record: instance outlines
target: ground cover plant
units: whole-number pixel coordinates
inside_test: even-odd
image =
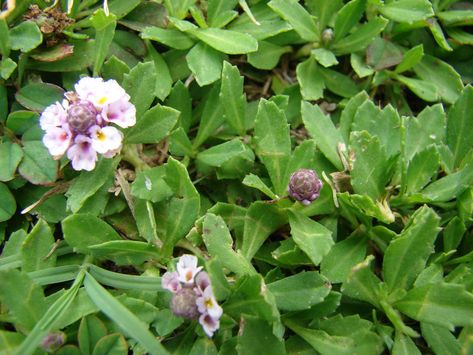
[[[0,21],[0,354],[369,354],[473,354],[473,148],[473,4],[454,0],[154,0],[70,1],[18,0],[3,2]]]

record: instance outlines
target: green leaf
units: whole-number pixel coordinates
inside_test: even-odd
[[[39,115],[37,112],[31,111],[22,110],[18,110],[10,113],[7,118],[6,126],[16,134],[18,135],[22,135],[29,130],[34,128],[38,129],[38,119]]]
[[[158,166],[138,172],[135,180],[132,184],[131,188],[131,192],[134,197],[136,197],[154,202],[159,202],[171,197],[173,193],[170,187],[164,182],[165,168],[162,166]]]
[[[222,78],[220,96],[220,100],[222,103],[226,121],[239,135],[244,135],[246,131],[246,98],[243,90],[244,84],[244,80],[237,67],[233,66],[225,61],[223,65]]]
[[[241,155],[246,152],[246,147],[244,143],[240,140],[236,138],[232,140],[221,144],[215,145],[210,148],[199,153],[196,158],[197,163],[202,163],[214,167],[219,167],[229,160],[233,158]]]
[[[348,53],[360,51],[364,49],[376,38],[379,33],[381,33],[388,23],[389,21],[383,18],[377,17],[367,22],[362,25],[352,33],[346,37],[335,43],[332,47],[333,51],[337,56]]]
[[[265,166],[271,179],[275,191],[277,195],[282,196],[285,192],[287,188],[288,178],[286,175],[286,170],[291,152],[291,144],[289,134],[289,127],[284,112],[278,108],[275,103],[262,99],[259,104],[255,124],[255,131],[256,153]]]
[[[143,143],[141,144],[150,143],[158,143],[168,135],[177,122],[180,114],[180,112],[172,108],[158,104],[147,111],[146,111],[141,119],[137,121],[136,125],[128,129],[125,134],[126,135],[125,142],[132,144]]]
[[[413,68],[416,74],[423,80],[434,85],[437,89],[440,96],[445,102],[452,104],[457,100],[463,88],[461,77],[452,66],[437,58],[425,54],[422,61]]]
[[[0,299],[2,303],[11,313],[14,316],[15,322],[18,326],[27,330],[31,330],[42,316],[46,308],[45,300],[42,289],[29,278],[26,273],[20,271],[15,269],[4,271],[0,271],[0,279],[2,286],[0,289]]]
[[[303,215],[299,212],[295,212],[289,211],[289,221],[291,229],[291,235],[299,248],[310,258],[314,265],[319,265],[323,258],[328,254],[334,243],[332,236],[332,232],[321,224]]]
[[[275,206],[267,204],[263,202],[257,201],[249,207],[245,218],[243,239],[241,249],[242,253],[248,260],[252,259],[258,250],[263,244],[267,237],[279,227],[285,223],[287,223],[286,215]]]
[[[15,214],[16,208],[16,202],[14,197],[7,186],[3,183],[0,182],[0,222],[7,221]]]
[[[114,175],[114,171],[118,163],[117,159],[108,159],[102,158],[98,163],[95,169],[89,172],[83,172],[75,179],[74,179],[66,193],[67,198],[67,208],[73,212],[78,212],[88,200],[94,196],[100,188],[113,179]]]
[[[407,77],[400,75],[395,75],[395,78],[400,82],[407,86],[412,92],[422,99],[429,102],[434,102],[439,101],[440,97],[439,89],[432,83],[423,80],[415,79]]]
[[[399,47],[390,41],[383,38],[377,37],[368,47],[366,51],[366,63],[375,70],[378,71],[392,67],[398,64],[402,61],[403,57],[403,53]]]
[[[136,65],[129,73],[124,75],[123,85],[122,85],[125,90],[131,97],[130,101],[136,106],[136,117],[138,122],[154,100],[155,96],[156,74],[154,62],[144,62]]]
[[[299,84],[301,88],[301,94],[305,100],[317,100],[323,96],[323,91],[325,87],[324,81],[317,63],[312,56],[306,60],[298,64],[296,69],[297,77]]]
[[[20,50],[25,53],[28,52],[37,47],[42,43],[43,37],[41,31],[35,23],[31,21],[25,21],[10,30],[10,35],[11,49],[16,50]]]
[[[281,56],[286,53],[293,51],[290,46],[280,46],[272,43],[268,41],[258,41],[258,49],[256,52],[252,52],[247,55],[248,62],[256,68],[264,70],[270,70],[276,67],[279,62]]]
[[[155,94],[162,102],[168,96],[172,89],[173,81],[167,64],[162,56],[154,47],[150,42],[146,42],[146,47],[148,51],[149,58],[155,63],[156,81]]]
[[[148,39],[159,42],[169,47],[182,50],[188,49],[194,45],[194,41],[190,37],[184,33],[178,30],[174,29],[165,29],[158,27],[151,26],[144,29],[141,34],[141,38]]]
[[[194,75],[198,84],[204,86],[212,83],[220,79],[222,68],[222,62],[225,56],[220,52],[205,44],[206,43],[199,42],[192,48],[186,56],[186,60],[191,71]]]
[[[331,69],[325,68],[320,68],[320,74],[322,74],[323,79],[327,89],[336,94],[343,97],[350,98],[358,93],[359,89],[355,82],[348,76],[337,71]]]
[[[473,87],[467,86],[462,92],[460,96],[456,101],[448,113],[447,128],[447,144],[452,152],[454,159],[454,166],[458,167],[461,161],[471,149],[471,143],[473,140],[473,128],[471,125],[469,111],[473,102]]]
[[[397,22],[403,22],[412,23],[418,21],[424,20],[435,15],[433,10],[431,2],[427,0],[398,0],[385,4],[379,8],[380,13],[388,18]]]
[[[366,0],[351,0],[341,8],[337,15],[335,20],[334,31],[334,41],[337,42],[348,34],[353,27],[358,23],[362,16],[365,10],[366,6]]]
[[[136,340],[147,351],[151,354],[166,354],[168,353],[164,348],[157,340],[155,336],[149,331],[147,325],[139,319],[127,308],[96,281],[91,275],[87,273],[84,282],[85,290],[91,299],[99,308],[99,309],[115,322],[124,333]]]
[[[214,343],[213,341],[208,338],[204,337],[202,337],[197,339],[192,347],[191,351],[188,355],[217,355],[218,353],[217,348]]]
[[[169,107],[171,107],[181,112],[179,119],[179,125],[184,129],[185,133],[187,133],[192,123],[192,100],[190,96],[188,88],[179,80],[174,86],[170,94],[165,103]]]
[[[41,112],[48,106],[58,101],[62,101],[64,92],[64,90],[57,86],[52,84],[44,83],[30,83],[21,88],[15,95],[16,100],[23,106],[30,110]]]
[[[135,290],[157,292],[162,292],[161,283],[161,278],[152,276],[132,275],[118,273],[106,270],[94,265],[90,265],[90,273],[96,280],[105,285],[120,289],[129,290]]]
[[[399,331],[396,331],[396,334],[394,343],[392,349],[392,354],[395,355],[420,355],[422,354],[412,339],[408,336]]]
[[[473,294],[466,291],[462,285],[445,283],[433,283],[412,289],[400,300],[395,303],[395,307],[411,318],[421,322],[427,322],[445,327],[451,330],[456,326],[471,326],[473,323]]]
[[[444,229],[443,236],[443,243],[445,252],[456,249],[459,245],[466,230],[466,227],[462,219],[457,216],[453,217]]]
[[[316,141],[318,147],[329,161],[339,170],[344,170],[338,154],[338,148],[339,144],[343,143],[343,139],[339,131],[335,127],[330,117],[326,116],[322,111],[318,105],[313,105],[303,100],[301,107],[301,112],[304,125],[312,138]]]
[[[345,143],[348,143],[353,120],[358,109],[368,100],[367,92],[363,91],[352,97],[347,103],[341,114],[340,119],[340,133],[343,138]]]
[[[258,48],[258,43],[255,38],[247,34],[234,31],[218,29],[216,28],[203,28],[201,29],[193,29],[186,32],[188,32],[218,51],[228,54],[244,54],[256,51]]]
[[[444,25],[449,26],[459,26],[470,25],[473,23],[472,18],[473,14],[473,10],[469,10],[465,9],[466,10],[458,10],[444,11],[437,13],[438,18],[441,20]]]
[[[192,143],[182,127],[179,127],[170,134],[169,139],[169,147],[170,151],[173,155],[180,156],[194,156],[194,151],[192,145]]]
[[[239,251],[233,250],[233,241],[227,226],[222,218],[211,213],[207,213],[204,219],[202,227],[202,236],[207,249],[211,257],[218,257],[222,266],[233,272],[237,275],[241,275],[254,273],[255,271],[251,263],[247,261]]]
[[[419,63],[422,59],[424,55],[424,51],[423,46],[424,45],[420,44],[414,47],[413,47],[406,52],[404,53],[402,61],[396,66],[395,71],[397,73],[401,73],[410,69]]]
[[[121,240],[121,239],[117,232],[107,223],[95,216],[87,214],[74,214],[63,220],[61,223],[65,241],[78,252],[81,253],[89,253],[89,246],[103,243],[108,241]]]
[[[331,51],[324,48],[318,48],[311,51],[311,55],[316,59],[318,63],[325,67],[329,67],[338,64],[338,61],[335,56]]]
[[[92,253],[95,256],[112,259],[119,265],[141,264],[149,259],[159,260],[161,258],[161,254],[154,245],[139,241],[123,240],[112,240],[102,243],[89,245],[88,248]]]
[[[87,354],[91,354],[95,346],[99,340],[107,334],[107,329],[105,325],[97,316],[93,315],[89,315],[81,320],[78,332],[78,342],[81,352]]]
[[[399,236],[391,242],[385,252],[383,263],[383,269],[384,279],[391,292],[397,289],[409,289],[419,274],[424,268],[428,258],[433,251],[436,238],[439,231],[439,221],[440,219],[434,211],[428,207],[425,206],[418,209],[412,216],[408,223]]]
[[[357,53],[351,53],[350,56],[350,63],[353,69],[358,76],[358,77],[363,78],[371,75],[375,73],[374,69],[367,65],[364,57]]]
[[[282,340],[277,338],[273,333],[271,327],[268,322],[257,317],[244,314],[246,315],[242,315],[240,329],[236,347],[236,351],[240,354],[248,354],[253,353],[281,355],[286,354],[284,343]]]
[[[268,6],[290,24],[303,40],[314,42],[319,40],[318,28],[313,18],[298,1],[290,0],[273,0],[268,3]]]
[[[116,17],[113,13],[108,15],[102,10],[104,9],[99,9],[91,16],[90,20],[92,24],[95,29],[95,57],[93,69],[93,76],[98,76],[101,70],[103,63],[108,52],[109,48],[114,36],[116,24]]]
[[[97,343],[93,351],[93,355],[128,355],[128,345],[125,339],[122,334],[116,333],[112,333],[101,338]]]
[[[328,2],[324,0],[309,0],[305,2],[306,6],[313,15],[317,18],[318,26],[321,31],[326,28],[331,21],[335,14],[339,12],[343,5],[343,0],[338,0],[330,1]]]
[[[432,145],[422,151],[417,153],[409,163],[407,171],[406,192],[409,193],[417,192],[430,182],[431,178],[437,173],[440,164],[440,160],[438,152],[435,146]]]
[[[336,243],[322,261],[321,266],[321,271],[322,275],[328,278],[331,283],[338,283],[345,282],[353,267],[363,261],[366,255],[367,241],[365,236],[354,234],[354,235],[340,242]]]
[[[426,21],[426,22],[435,40],[439,46],[443,49],[447,51],[453,51],[453,49],[446,38],[441,26],[435,18],[433,18]]]
[[[56,262],[56,254],[49,255],[54,245],[55,241],[51,230],[47,223],[44,220],[40,219],[33,228],[24,241],[21,247],[22,261],[22,270],[25,272],[35,271],[55,266]]]
[[[0,63],[0,74],[2,78],[6,80],[10,77],[17,67],[17,66],[16,62],[15,62],[9,58],[4,58]]]
[[[237,13],[233,10],[238,0],[208,0],[208,14],[207,14],[209,21],[209,25],[212,27],[222,27],[224,26],[235,17]]]
[[[247,174],[242,182],[242,183],[247,186],[255,188],[259,190],[265,194],[265,195],[274,200],[278,198],[277,197],[271,190],[261,179],[259,176],[252,174]]]
[[[57,176],[58,162],[53,159],[41,141],[30,141],[28,142],[24,142],[23,149],[24,157],[20,164],[18,169],[21,175],[30,182],[37,185],[52,183],[56,180]]]
[[[5,18],[0,19],[0,52],[4,57],[8,57],[10,54],[11,47],[11,43],[9,31],[8,24]]]
[[[460,344],[454,335],[450,332],[448,328],[441,326],[425,322],[421,322],[422,335],[427,342],[430,348],[437,354],[457,354],[461,353],[461,348]]]
[[[278,308],[282,310],[293,311],[303,310],[311,308],[313,305],[321,303],[331,290],[331,286],[328,280],[326,279],[317,272],[302,272],[268,284],[267,286],[269,290],[275,297]]]
[[[355,155],[355,159],[351,173],[351,182],[355,192],[358,194],[366,194],[374,200],[379,199],[385,195],[385,186],[391,177],[393,164],[395,160],[393,158],[389,159],[386,154],[377,137],[374,137],[365,131],[359,132],[352,132],[350,139],[351,147]]]

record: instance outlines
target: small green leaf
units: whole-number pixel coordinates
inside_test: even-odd
[[[265,194],[265,195],[274,200],[278,198],[277,197],[271,190],[261,179],[259,176],[252,174],[247,174],[242,182],[242,183],[247,186],[255,188],[259,190]]]
[[[150,42],[146,42],[146,46],[150,60],[151,58],[155,65],[156,79],[156,83],[155,94],[162,102],[168,96],[171,91],[173,83],[169,68],[163,57],[154,47]]]
[[[138,122],[154,100],[155,96],[156,75],[155,66],[153,62],[138,63],[129,73],[124,75],[123,85],[122,85],[125,90],[131,97],[130,101],[136,106],[136,117]]]
[[[93,351],[93,355],[128,355],[128,345],[125,339],[122,334],[116,333],[112,333],[101,338],[97,343]]]
[[[426,322],[421,322],[422,335],[431,349],[438,354],[446,353],[444,354],[457,354],[461,353],[461,347],[459,342],[449,329],[445,327],[433,324]]]
[[[423,45],[421,44],[414,47],[413,47],[406,52],[404,53],[402,61],[396,66],[395,71],[397,73],[401,73],[410,69],[419,63],[422,59],[424,55],[424,52]]]
[[[340,119],[340,132],[343,138],[346,144],[349,140],[350,131],[352,130],[352,123],[354,119],[356,113],[359,108],[368,100],[367,92],[363,91],[352,97],[347,103],[344,109],[341,114]]]
[[[237,14],[237,12],[233,10],[236,4],[237,4],[237,0],[210,0],[208,6],[208,11],[207,16],[209,20],[209,24],[211,27],[215,27],[219,28],[224,26],[234,18]]]
[[[56,85],[45,83],[30,83],[21,88],[15,95],[16,100],[23,106],[30,110],[41,112],[48,106],[56,102],[57,101],[61,102],[63,98],[64,90]]]
[[[422,151],[417,153],[409,163],[407,172],[406,191],[408,193],[416,192],[420,190],[429,183],[431,179],[437,172],[440,164],[440,160],[438,152],[435,146],[432,145]]]
[[[444,33],[442,28],[438,22],[436,18],[431,18],[426,21],[427,24],[435,40],[439,46],[443,49],[447,51],[453,51],[453,49],[450,45]]]
[[[311,51],[311,56],[312,54],[317,61],[317,62],[321,64],[322,66],[327,67],[333,66],[338,64],[338,61],[335,56],[332,52],[324,48],[318,48]]]
[[[217,348],[214,343],[213,341],[206,337],[202,337],[197,339],[194,343],[190,352],[189,355],[217,355],[218,353]]]
[[[23,152],[21,148],[18,144],[7,142],[0,143],[0,181],[8,181],[13,179],[15,175],[16,169],[20,162],[23,156]]]
[[[210,166],[215,167],[219,167],[229,160],[233,158],[241,155],[246,152],[246,146],[241,140],[237,139],[232,140],[218,145],[215,145],[210,148],[199,153],[196,158],[198,163],[203,163]]]
[[[0,74],[2,78],[6,80],[10,78],[10,77],[17,67],[17,66],[16,62],[15,62],[9,58],[5,58],[1,60],[0,65]]]
[[[25,21],[10,30],[10,34],[11,48],[14,50],[20,50],[25,53],[28,52],[37,47],[42,43],[43,37],[41,31],[35,23],[31,21]]]
[[[201,29],[193,29],[186,32],[188,32],[218,51],[228,54],[244,54],[256,51],[258,48],[258,43],[255,38],[247,34],[234,31],[218,29],[216,28],[203,28]]]
[[[25,272],[30,272],[48,268],[56,266],[56,254],[49,255],[54,245],[55,240],[51,230],[47,223],[44,220],[40,219],[33,228],[24,241],[21,246],[22,262],[22,270]]]
[[[182,32],[178,30],[174,29],[165,29],[158,27],[146,27],[141,34],[141,38],[148,39],[162,43],[167,46],[173,48],[183,50],[187,49],[193,46],[194,42],[189,36]]]
[[[128,129],[125,134],[126,138],[125,139],[127,143],[135,144],[140,143],[144,144],[147,143],[158,143],[168,135],[177,122],[180,114],[177,110],[159,104],[146,111],[141,119],[137,121],[136,125]]]
[[[10,54],[11,47],[11,43],[9,31],[8,24],[5,18],[1,18],[3,19],[0,19],[0,52],[4,57],[8,57]]]
[[[64,43],[60,43],[51,48],[40,50],[42,51],[36,51],[31,54],[31,58],[41,62],[55,62],[65,58],[74,54],[74,46],[70,44]]]
[[[422,354],[412,339],[408,336],[399,331],[396,331],[396,335],[392,349],[392,355],[420,355]]]
[[[134,197],[136,197],[154,202],[159,202],[171,197],[173,193],[170,187],[164,181],[165,170],[163,166],[158,166],[138,172],[134,181],[131,186],[131,192]]]
[[[443,24],[449,27],[452,26],[458,26],[471,25],[472,23],[473,10],[467,10],[469,9],[461,10],[454,10],[448,11],[444,11],[437,13],[438,18],[442,21]]]
[[[90,354],[93,350],[98,341],[107,334],[107,329],[105,325],[97,316],[93,315],[89,315],[81,320],[78,332],[78,341],[81,352],[86,354]]]
[[[236,347],[236,351],[240,354],[258,353],[263,354],[265,353],[275,355],[281,355],[286,354],[284,343],[283,341],[275,336],[268,322],[257,317],[245,314],[241,319],[239,334]]]
[[[292,0],[273,0],[268,3],[269,7],[284,19],[291,24],[294,29],[304,40],[313,42],[319,40],[319,36],[317,26],[314,20],[304,7],[296,1]]]
[[[114,36],[116,24],[116,17],[113,13],[108,15],[106,15],[103,9],[99,9],[90,17],[90,21],[95,29],[95,57],[93,71],[93,76],[98,76],[101,70],[103,63],[108,52],[109,48]]]
[[[418,209],[412,216],[408,224],[399,236],[391,242],[385,252],[383,263],[383,267],[384,279],[391,292],[397,289],[409,289],[418,275],[424,268],[428,258],[433,251],[434,243],[439,231],[439,221],[440,219],[434,211],[428,207],[425,206]]]
[[[298,64],[296,70],[298,81],[301,88],[301,94],[305,100],[317,100],[323,96],[323,91],[325,87],[325,83],[317,63],[312,56],[306,60]]]
[[[38,185],[51,183],[55,181],[57,177],[58,162],[53,159],[41,141],[31,141],[29,142],[24,142],[23,149],[24,157],[20,164],[18,169],[21,175],[30,182]]]
[[[193,149],[197,148],[203,143],[211,136],[212,136],[219,127],[224,123],[224,110],[223,105],[220,99],[219,100],[220,85],[214,84],[207,97],[205,102],[204,107],[201,118],[196,137],[193,143]]]
[[[258,49],[256,52],[252,52],[247,55],[248,62],[256,68],[264,70],[270,70],[276,67],[279,62],[281,56],[286,53],[291,52],[291,46],[280,46],[272,43],[268,41],[258,41]]]
[[[427,0],[398,0],[385,4],[379,8],[380,13],[392,20],[399,22],[403,22],[412,23],[418,21],[424,20],[430,17],[434,16],[434,12],[432,8],[432,4]]]
[[[222,64],[224,57],[222,53],[214,49],[203,42],[199,42],[190,50],[186,56],[186,60],[190,70],[194,75],[198,84],[202,86],[208,85],[220,79],[222,70]]]
[[[356,83],[348,76],[337,71],[331,69],[325,68],[320,68],[320,74],[322,75],[326,88],[332,92],[338,95],[343,97],[350,98],[356,95],[360,91]]]
[[[334,41],[337,42],[348,34],[353,27],[358,23],[362,16],[365,10],[366,6],[366,0],[351,0],[340,9],[335,20],[334,31]]]
[[[244,81],[237,67],[233,66],[225,61],[223,67],[220,97],[225,115],[225,120],[239,135],[244,135],[246,131],[246,98],[243,91]]]
[[[7,186],[3,183],[0,182],[0,222],[7,221],[13,216],[16,210],[16,202],[14,197]]]
[[[459,245],[461,241],[466,230],[466,227],[463,221],[456,215],[446,226],[443,233],[443,243],[445,252],[456,249]]]

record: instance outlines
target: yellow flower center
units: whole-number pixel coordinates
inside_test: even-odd
[[[105,133],[104,135],[102,131],[98,131],[96,135],[97,139],[101,141],[105,141],[106,140],[106,136]]]
[[[107,99],[104,95],[103,97],[101,97],[98,101],[98,103],[102,105],[102,104],[106,103]]]

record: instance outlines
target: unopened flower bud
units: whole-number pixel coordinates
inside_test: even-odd
[[[322,33],[322,37],[321,35],[322,41],[323,43],[327,44],[331,42],[333,40],[334,34],[333,30],[330,28],[326,28]]]
[[[87,130],[89,128],[96,123],[97,111],[92,103],[85,101],[81,101],[77,103],[70,106],[67,111],[67,120],[71,129],[78,133],[85,133]]]
[[[288,188],[288,194],[294,199],[300,202],[305,205],[309,205],[313,201],[319,197],[321,188],[322,188],[323,184],[314,170],[308,169],[299,169],[291,175]]]
[[[171,310],[175,315],[190,319],[197,319],[200,314],[196,302],[197,296],[194,290],[190,288],[180,288],[173,296],[171,303]]]
[[[60,348],[65,342],[66,338],[65,334],[62,332],[53,332],[48,334],[48,335],[44,337],[41,343],[41,348],[45,351],[50,353],[54,352]]]

